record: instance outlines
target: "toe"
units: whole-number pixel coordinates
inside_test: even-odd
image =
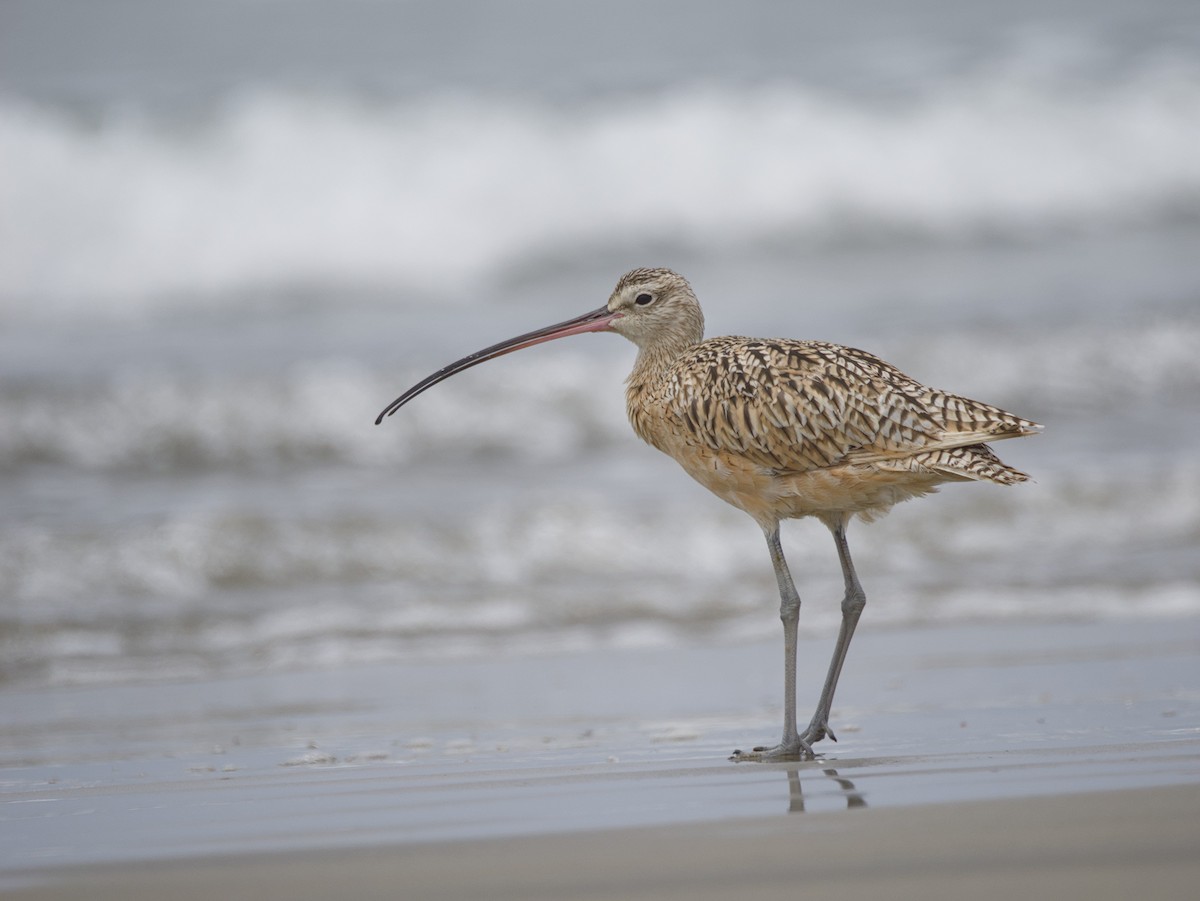
[[[806,761],[816,759],[809,744],[804,739],[800,739],[794,743],[782,744],[771,747],[758,746],[749,752],[738,749],[733,751],[729,759],[734,762]]]

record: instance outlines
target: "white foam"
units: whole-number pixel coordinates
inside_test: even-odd
[[[376,468],[446,458],[525,457],[548,463],[631,448],[620,385],[629,364],[628,355],[596,358],[566,350],[546,349],[490,371],[489,377],[465,376],[438,386],[436,401],[414,403],[380,429],[371,424],[381,405],[407,383],[427,373],[422,368],[401,376],[348,361],[313,360],[265,373],[208,373],[135,369],[67,387],[55,382],[0,386],[0,466],[47,460],[95,471],[203,469],[261,465],[304,466],[328,461]],[[1189,407],[1200,392],[1200,321],[1187,316],[1118,326],[1074,325],[1005,337],[1001,352],[979,354],[979,331],[939,332],[932,341],[893,342],[900,359],[920,363],[918,377],[1008,405],[1032,417],[1053,417],[1056,423],[1090,417],[1086,427],[1097,428],[1096,415]],[[1187,422],[1173,426],[1178,437]]]
[[[0,311],[155,308],[178,298],[298,283],[411,286],[452,294],[528,259],[573,253],[581,247],[677,244],[701,248],[809,234],[908,231],[937,238],[982,229],[1002,232],[1059,227],[1091,229],[1198,213],[1200,201],[1200,66],[1160,59],[1117,83],[1078,85],[1066,79],[999,70],[941,83],[923,95],[885,104],[789,84],[740,89],[698,87],[571,108],[481,96],[370,103],[335,95],[256,93],[231,97],[205,120],[184,124],[117,112],[93,124],[9,98],[0,105]]]

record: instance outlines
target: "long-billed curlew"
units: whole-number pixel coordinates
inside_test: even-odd
[[[704,316],[688,281],[671,270],[656,268],[631,270],[619,280],[606,305],[585,315],[504,341],[452,363],[413,386],[381,412],[375,424],[433,385],[478,363],[540,343],[585,332],[615,331],[640,348],[626,390],[627,413],[637,435],[676,460],[687,473],[719,497],[753,517],[765,534],[780,593],[785,653],[784,729],[780,744],[733,754],[735,760],[810,759],[813,744],[827,736],[837,741],[828,723],[834,693],[865,599],[847,547],[846,524],[855,515],[869,522],[902,501],[929,493],[947,481],[985,481],[1009,486],[1029,477],[1003,463],[984,442],[1036,434],[1042,426],[992,406],[924,386],[870,353],[825,342],[735,337],[703,338]],[[840,632],[815,712],[804,733],[798,732],[796,716],[796,636],[800,602],[778,537],[781,520],[817,516],[833,533],[845,583]]]

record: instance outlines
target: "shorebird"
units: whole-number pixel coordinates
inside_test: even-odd
[[[626,389],[627,413],[635,433],[646,442],[675,459],[690,476],[725,501],[749,514],[764,532],[779,590],[785,654],[784,727],[779,744],[732,752],[737,761],[813,759],[813,745],[827,737],[836,742],[829,720],[837,683],[866,599],[851,558],[845,530],[853,516],[870,522],[901,501],[928,494],[947,481],[979,481],[1011,486],[1029,477],[1002,462],[985,442],[1034,435],[1043,427],[994,406],[926,387],[870,353],[822,341],[733,337],[704,338],[704,315],[688,280],[668,269],[643,267],[622,276],[605,305],[589,313],[490,346],[442,368],[409,389],[380,412],[376,424],[433,385],[487,360],[544,342],[582,333],[613,331],[631,340],[639,349]],[[779,531],[782,520],[812,516],[824,523],[832,533],[844,579],[841,626],[815,712],[803,733],[798,730],[796,714],[797,625],[801,601],[784,557]]]

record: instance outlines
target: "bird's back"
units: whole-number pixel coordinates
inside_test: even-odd
[[[1002,463],[984,442],[1034,434],[1041,426],[993,406],[927,387],[870,353],[825,342],[720,336],[693,345],[656,373],[631,377],[627,397],[630,419],[641,438],[676,458],[688,471],[732,461],[781,476],[845,469],[865,478],[875,471],[884,480],[907,473],[935,482],[950,479],[973,479],[1012,484],[1028,477]]]

